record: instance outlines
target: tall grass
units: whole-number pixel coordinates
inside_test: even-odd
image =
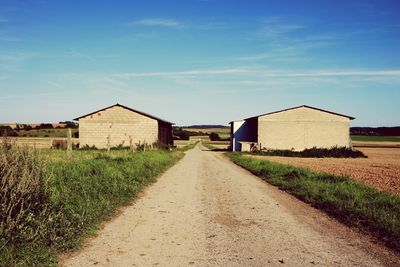
[[[357,227],[366,232],[370,233],[390,247],[400,252],[400,197],[384,192],[379,191],[341,176],[336,176],[324,173],[316,173],[306,169],[271,162],[259,159],[247,157],[239,153],[231,153],[227,154],[234,163],[246,169],[272,184],[294,195],[300,199],[324,211],[347,225]]]
[[[42,266],[55,265],[57,253],[77,248],[85,236],[92,234],[97,228],[100,222],[110,217],[119,206],[128,204],[146,184],[155,181],[156,177],[183,156],[182,151],[154,151],[131,153],[123,151],[114,151],[109,154],[97,151],[76,151],[72,161],[63,160],[58,151],[46,151],[47,156],[41,155],[35,150],[24,148],[17,148],[4,142],[0,149],[0,266]],[[53,159],[49,153],[55,155]]]

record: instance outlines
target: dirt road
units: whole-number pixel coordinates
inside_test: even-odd
[[[89,241],[81,251],[61,262],[66,266],[233,266],[379,266],[400,264],[399,257],[380,246],[373,244],[368,238],[337,223],[318,211],[271,186],[233,164],[220,153],[208,151],[204,148],[198,146],[186,155],[180,162],[159,178],[158,182],[148,188],[142,197],[122,212],[120,216],[105,225],[96,237]]]

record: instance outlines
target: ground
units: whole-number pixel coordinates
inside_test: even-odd
[[[343,159],[339,158],[303,158],[287,157],[265,156],[255,156],[267,159],[274,162],[309,168],[315,171],[333,173],[333,174],[347,176],[353,179],[364,183],[370,186],[396,194],[400,195],[400,148],[368,148],[356,148],[368,155],[368,158],[355,158],[357,159],[347,158]]]
[[[338,223],[319,211],[270,185],[230,162],[225,156],[218,152],[212,152],[199,145],[192,150],[176,165],[169,170],[134,203],[122,210],[119,216],[112,221],[105,224],[103,229],[78,252],[72,255],[64,255],[61,259],[61,265],[68,266],[188,266],[280,266],[284,264],[288,266],[395,266],[399,264],[400,257],[383,247],[374,243],[371,239]]]

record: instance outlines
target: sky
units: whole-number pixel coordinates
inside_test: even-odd
[[[201,0],[124,1],[0,0],[0,123],[29,123],[65,121],[117,103],[152,114],[180,125],[205,124],[226,124],[230,121],[305,104],[356,117],[351,126],[400,126],[400,1],[376,0],[309,0],[305,1]]]

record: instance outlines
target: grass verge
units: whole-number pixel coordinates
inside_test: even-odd
[[[129,204],[132,200],[143,188],[147,184],[155,181],[157,176],[171,166],[184,155],[181,150],[166,151],[162,150],[132,153],[128,151],[114,151],[109,154],[101,151],[75,151],[73,161],[66,161],[59,151],[45,150],[46,155],[39,155],[37,150],[24,149],[2,144],[1,148],[0,167],[0,266],[56,266],[58,253],[74,250],[79,247],[84,238],[94,233],[102,221],[111,217],[120,206]]]
[[[226,148],[219,148],[213,145],[213,143],[209,142],[203,142],[202,145],[212,151],[225,151],[225,152],[229,150]]]
[[[200,141],[196,141],[196,142],[191,143],[182,147],[177,149],[177,150],[185,152],[186,151],[193,149],[199,142]]]
[[[300,168],[249,157],[239,153],[227,153],[226,155],[236,164],[246,169],[270,183],[289,193],[334,217],[343,223],[353,227],[356,227],[367,233],[371,234],[391,248],[400,252],[400,197],[392,195],[388,193],[379,191],[341,176],[336,176],[324,173],[316,173],[304,168]]]

